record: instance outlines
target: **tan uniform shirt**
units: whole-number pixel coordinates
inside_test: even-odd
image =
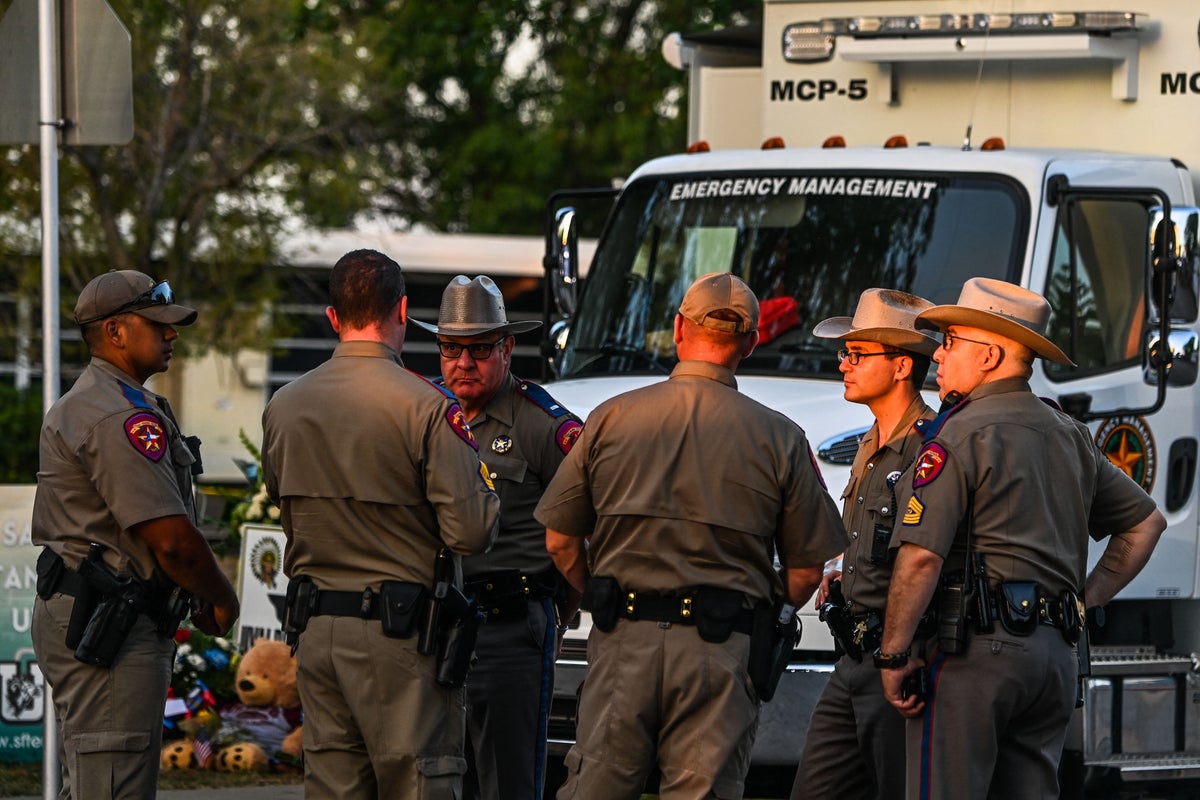
[[[520,381],[509,374],[495,396],[469,424],[501,501],[499,536],[489,552],[468,557],[462,561],[465,576],[478,575],[498,570],[517,569],[525,573],[542,573],[554,567],[545,544],[545,528],[533,516],[534,508],[582,429],[579,418],[569,412],[555,416],[559,407],[542,388],[528,381]]]
[[[776,547],[784,567],[816,567],[845,548],[845,535],[834,505],[823,484],[803,431],[787,418],[738,392],[732,371],[706,362],[686,361],[676,365],[669,380],[614,397],[591,412],[583,434],[549,486],[534,515],[548,527],[573,536],[591,536],[588,559],[592,575],[614,577],[624,588],[662,593],[703,584],[738,590],[755,599],[772,600],[784,593],[772,559]]]
[[[431,584],[435,554],[443,544],[459,555],[479,552],[490,547],[497,529],[499,500],[484,481],[481,466],[459,406],[439,388],[402,368],[395,352],[380,342],[352,341],[339,343],[331,359],[276,392],[264,412],[263,470],[268,492],[281,506],[281,520],[288,539],[284,568],[289,577],[311,576],[320,589],[355,592],[389,579]]]
[[[1025,380],[1011,379],[978,386],[925,445],[905,480],[905,490],[901,495],[902,521],[894,533],[898,542],[911,542],[946,558],[945,571],[964,570],[967,528],[971,546],[985,557],[990,580],[1037,581],[1052,595],[1068,588],[1081,593],[1086,572],[1087,534],[1097,540],[1128,529],[1147,517],[1155,507],[1154,501],[1099,450],[1086,427],[1036,397]]]
[[[874,424],[860,443],[846,488],[842,493],[843,521],[849,539],[843,559],[842,590],[854,613],[870,610],[885,610],[891,572],[891,560],[872,559],[877,535],[885,536],[884,547],[888,546],[897,518],[897,495],[901,493],[900,477],[914,461],[922,442],[922,434],[914,427],[916,421],[933,417],[932,410],[919,395],[905,412],[889,441],[881,445],[878,423]]]
[[[32,543],[47,546],[62,557],[69,567],[76,567],[87,556],[90,542],[106,545],[103,561],[118,574],[165,580],[149,547],[129,530],[135,524],[167,516],[184,515],[196,522],[190,468],[194,460],[175,425],[159,405],[160,398],[109,362],[94,357],[71,389],[51,409],[43,423],[40,441],[40,466],[32,520]]]

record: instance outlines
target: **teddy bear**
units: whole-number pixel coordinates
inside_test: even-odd
[[[286,643],[260,637],[238,661],[234,686],[239,702],[220,708],[218,713],[206,718],[199,716],[182,725],[190,737],[171,743],[162,749],[160,763],[163,769],[185,769],[198,767],[196,739],[200,729],[204,728],[204,739],[212,743],[212,757],[206,766],[221,771],[265,771],[274,761],[286,766],[299,766],[302,758],[302,733],[300,700],[296,684],[296,661]]]

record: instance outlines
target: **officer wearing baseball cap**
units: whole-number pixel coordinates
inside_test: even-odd
[[[597,406],[534,513],[547,527],[547,547],[563,575],[584,597],[584,606],[592,613],[588,673],[580,701],[576,743],[566,758],[569,776],[558,796],[562,800],[639,798],[654,765],[661,771],[664,793],[679,797],[741,797],[762,698],[773,691],[770,668],[760,671],[785,600],[796,606],[806,601],[820,582],[823,562],[843,549],[846,540],[836,509],[822,482],[804,432],[789,419],[738,392],[734,370],[758,343],[759,304],[746,284],[730,273],[713,273],[697,279],[687,291],[674,322],[673,337],[679,361],[668,380],[616,396]]]
[[[148,377],[167,369],[178,327],[196,321],[196,310],[177,304],[169,285],[132,269],[101,274],[84,286],[74,312],[92,359],[71,389],[48,411],[41,432],[38,483],[33,512],[32,539],[41,551],[31,637],[41,670],[51,688],[62,735],[64,789],[73,797],[153,796],[156,791],[163,713],[175,650],[173,635],[189,608],[194,625],[209,634],[224,635],[240,613],[238,599],[197,526],[191,479],[198,465],[198,444],[189,448],[166,401],[143,386]]]
[[[889,592],[882,644],[874,655],[887,698],[908,719],[907,797],[1058,798],[1057,769],[1077,693],[1077,656],[1072,651],[1082,628],[1084,607],[1103,606],[1143,568],[1167,523],[1146,492],[1099,451],[1088,428],[1032,393],[1029,383],[1037,357],[1068,365],[1072,359],[1045,336],[1052,310],[1042,295],[1004,281],[975,277],[964,284],[957,304],[930,307],[917,316],[917,326],[942,331],[942,345],[933,355],[942,399],[951,403],[929,427],[915,463],[897,484],[900,515],[892,543],[898,546]],[[901,691],[907,677],[922,666],[930,670],[925,699]],[[1109,540],[1096,568],[1085,578],[1089,538]],[[918,622],[931,604],[938,618],[932,634],[918,635]]]
[[[481,627],[475,647],[478,658],[467,680],[467,769],[463,796],[472,800],[538,800],[543,794],[546,760],[546,730],[554,677],[554,661],[562,630],[578,609],[579,597],[569,593],[545,548],[545,527],[532,517],[534,508],[583,427],[578,417],[555,400],[543,387],[510,373],[516,334],[540,328],[541,321],[509,321],[500,288],[486,275],[471,279],[459,274],[444,289],[437,323],[411,322],[437,335],[443,386],[457,397],[500,498],[500,530],[491,551],[462,558],[465,588],[488,613],[487,623]]]

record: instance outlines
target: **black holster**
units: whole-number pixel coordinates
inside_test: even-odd
[[[292,647],[292,654],[295,654],[300,634],[306,629],[309,620],[316,610],[318,591],[312,578],[308,576],[302,576],[289,581],[286,597],[286,606],[283,627],[286,643]]]
[[[774,606],[763,604],[755,609],[750,644],[748,673],[761,702],[768,702],[773,698],[781,678],[790,660],[795,645],[799,638],[801,624],[795,613],[795,607],[789,603],[784,602]]]
[[[613,577],[590,577],[587,582],[580,606],[591,613],[593,626],[606,633],[613,630],[619,616],[619,608],[622,601],[620,586]]]

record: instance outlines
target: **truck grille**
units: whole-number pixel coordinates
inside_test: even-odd
[[[852,430],[826,440],[818,446],[818,456],[827,463],[847,466],[852,465],[862,439],[869,430],[868,426],[858,429]]]

